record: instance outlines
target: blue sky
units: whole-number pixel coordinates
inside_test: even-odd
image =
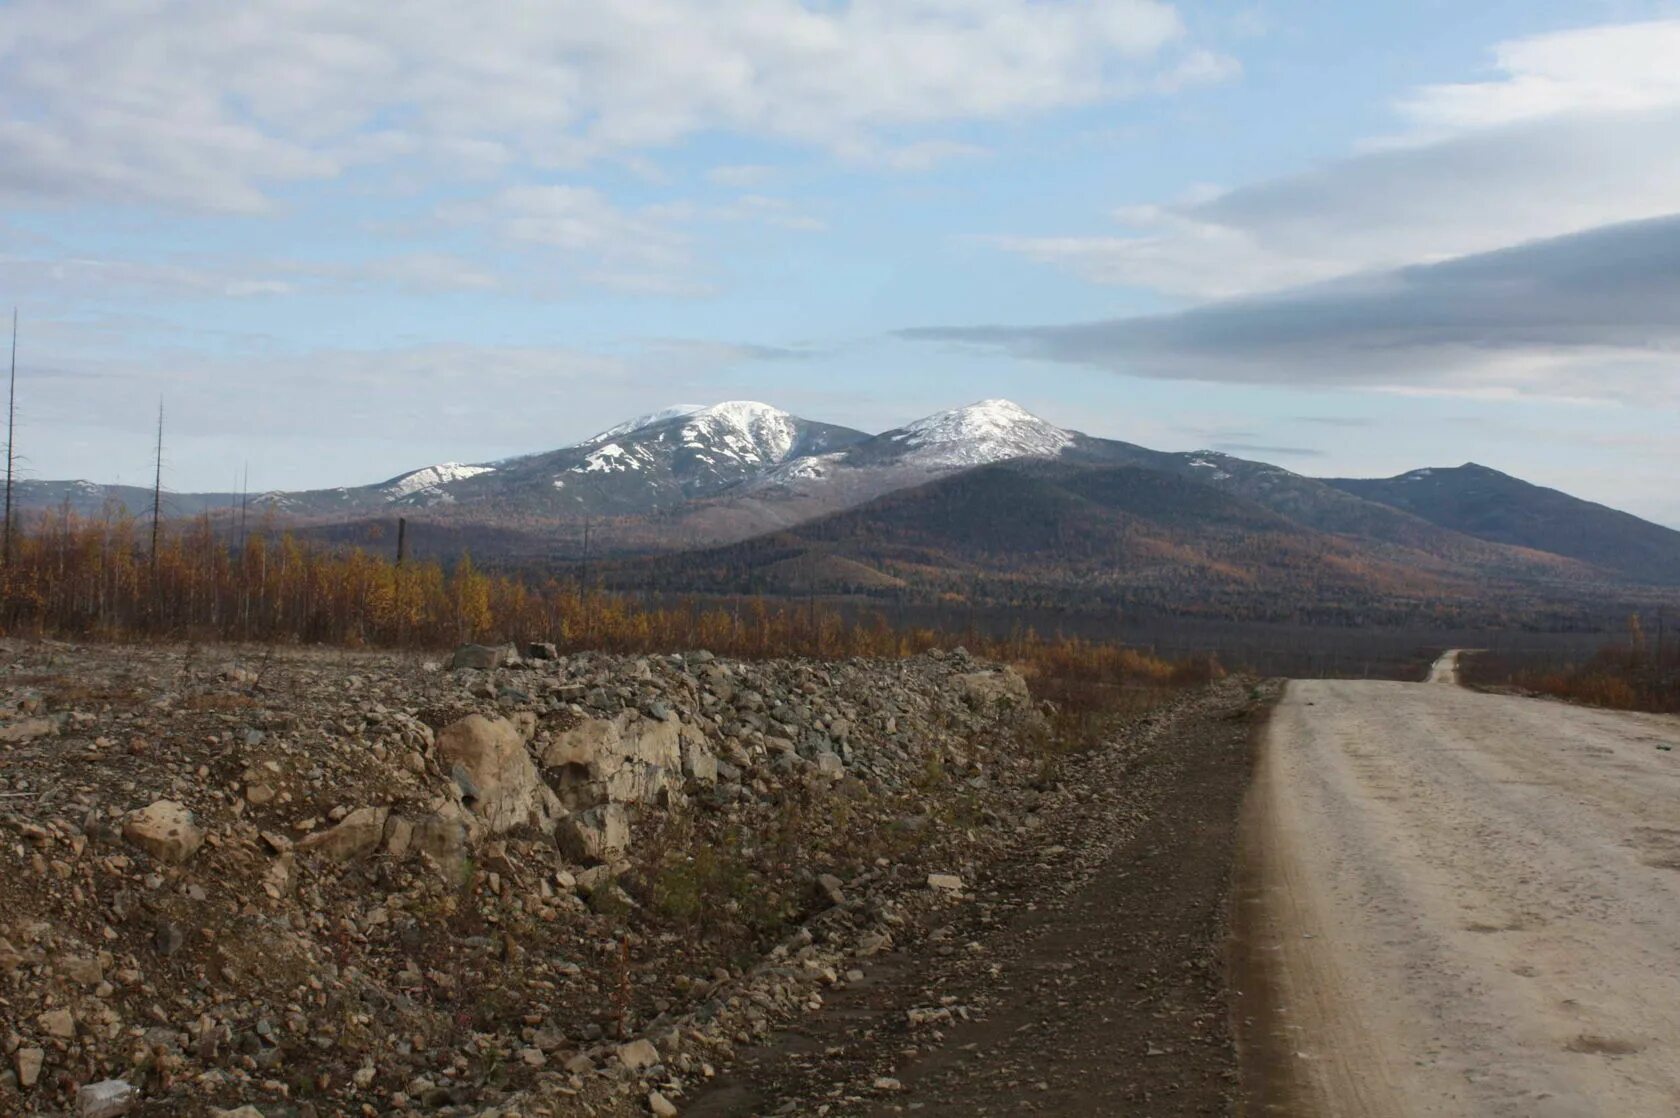
[[[13,0],[0,6],[0,293],[22,311],[19,450],[30,476],[145,479],[158,398],[168,413],[168,484],[179,490],[228,487],[247,465],[256,489],[368,482],[438,460],[478,461],[552,447],[665,403],[754,397],[814,417],[876,430],[981,397],[1007,396],[1061,424],[1169,450],[1211,446],[1318,475],[1379,475],[1472,459],[1680,526],[1680,240],[1663,220],[1680,208],[1680,14],[1671,3],[1161,3],[1154,0],[744,0],[406,5]]]

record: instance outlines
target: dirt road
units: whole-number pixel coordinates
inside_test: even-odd
[[[1293,681],[1274,714],[1245,823],[1251,866],[1239,915],[1240,1038],[1245,1047],[1252,1112],[1321,1115],[1651,1116],[1680,1114],[1680,748],[1680,719],[1585,709],[1548,701],[1470,692],[1456,686],[1456,656],[1438,661],[1428,683]]]

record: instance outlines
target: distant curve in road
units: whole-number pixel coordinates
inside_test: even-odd
[[[1463,1115],[1551,1118],[1670,1116],[1680,1114],[1680,718],[1605,711],[1437,685],[1456,681],[1457,656],[1438,660],[1427,684],[1320,680],[1291,682],[1273,716],[1250,805],[1246,856],[1253,861],[1242,939],[1271,1003],[1245,1043],[1247,1059],[1271,1059],[1270,1089],[1250,1111],[1334,1116]]]

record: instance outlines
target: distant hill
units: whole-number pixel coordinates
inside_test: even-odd
[[[907,588],[924,598],[1090,609],[1139,606],[1232,618],[1375,623],[1415,618],[1432,610],[1485,618],[1580,599],[1601,577],[1585,564],[1481,541],[1419,522],[1430,551],[1314,529],[1214,482],[1148,467],[1079,465],[1021,460],[971,469],[782,531],[723,547],[611,564],[597,572],[611,586],[668,592],[797,593],[812,586],[834,592],[899,597]]]
[[[1387,479],[1331,479],[1329,484],[1352,495],[1404,511],[1436,525],[1492,542],[1514,545],[1577,559],[1639,582],[1680,586],[1680,532],[1557,490],[1535,485],[1473,462],[1458,467],[1419,469]]]
[[[989,399],[933,414],[875,435],[748,401],[670,407],[621,423],[568,447],[489,462],[433,464],[369,485],[251,496],[251,517],[331,542],[391,547],[397,517],[408,518],[410,554],[447,559],[469,549],[482,562],[610,572],[622,584],[662,589],[953,597],[1105,609],[1118,601],[1202,612],[1343,620],[1481,609],[1489,617],[1593,603],[1604,613],[1680,588],[1680,532],[1475,465],[1377,480],[1321,479],[1212,451],[1166,452],[1059,427],[1006,400]],[[118,505],[143,518],[151,511],[149,490],[79,482],[30,481],[18,489],[20,505],[97,515]],[[216,514],[240,503],[231,494],[166,494],[166,515]]]

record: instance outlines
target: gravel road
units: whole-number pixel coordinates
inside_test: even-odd
[[[1456,686],[1456,656],[1446,656],[1432,670],[1430,683],[1292,681],[1274,714],[1245,818],[1246,859],[1237,934],[1238,1018],[1250,1112],[1323,1115],[1672,1116],[1680,1109],[1680,718],[1609,712],[1542,700],[1471,692]]]

